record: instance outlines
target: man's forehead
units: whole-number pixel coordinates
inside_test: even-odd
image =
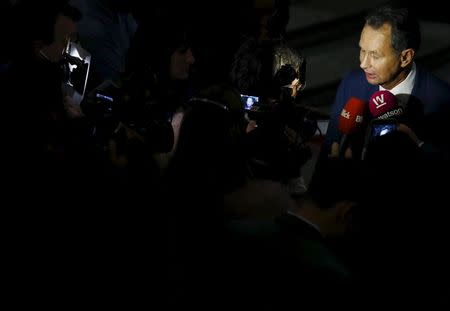
[[[390,40],[391,36],[391,32],[392,28],[390,24],[386,23],[381,26],[382,27],[375,28],[367,24],[366,23],[364,27],[361,34],[361,37],[368,36],[373,37],[384,38]]]
[[[367,25],[363,29],[359,42],[360,46],[368,50],[372,50],[374,51],[378,49],[383,48],[387,45],[390,45],[391,39],[391,31],[390,26],[388,27],[382,26],[381,28],[375,29]]]

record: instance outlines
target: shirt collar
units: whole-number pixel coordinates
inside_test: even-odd
[[[416,65],[417,64],[413,63],[412,68],[405,80],[404,80],[389,91],[393,94],[395,95],[402,94],[411,94],[413,89],[416,75]],[[388,90],[379,85],[379,90]]]

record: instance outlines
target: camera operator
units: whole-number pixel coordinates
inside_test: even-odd
[[[282,40],[268,40],[260,41],[253,39],[248,39],[240,48],[235,55],[231,75],[232,82],[242,95],[255,96],[259,97],[259,103],[254,105],[247,112],[249,120],[248,133],[248,141],[253,173],[257,177],[275,179],[287,184],[289,192],[293,195],[302,195],[307,189],[301,174],[301,167],[311,156],[311,152],[305,144],[309,138],[310,133],[309,123],[305,122],[305,112],[298,109],[295,104],[298,93],[305,87],[305,60],[303,56],[289,47]]]
[[[24,172],[31,187],[35,187],[34,182],[41,179],[44,174],[51,185],[59,188],[62,180],[69,182],[75,180],[90,161],[89,148],[89,127],[79,105],[63,91],[64,77],[64,66],[66,66],[65,51],[70,42],[76,40],[77,32],[77,22],[81,16],[79,11],[65,2],[66,1],[49,1],[48,6],[32,1],[21,1],[13,7],[14,32],[11,43],[12,55],[12,62],[8,76],[8,119],[15,121],[8,129],[11,141],[10,150],[17,168]]]
[[[186,25],[181,18],[170,24],[163,18],[140,23],[132,42],[127,58],[126,71],[118,85],[107,81],[95,89],[89,96],[90,102],[85,105],[88,116],[92,117],[97,125],[97,139],[109,152],[109,159],[112,165],[112,170],[122,172],[132,180],[152,179],[156,182],[167,166],[177,142],[178,130],[183,114],[183,107],[191,93],[190,79],[192,66],[195,60],[193,55]]]

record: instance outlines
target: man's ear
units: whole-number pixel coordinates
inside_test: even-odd
[[[406,67],[407,66],[412,62],[414,58],[415,52],[413,49],[409,48],[402,51],[400,57],[400,63],[402,68]]]

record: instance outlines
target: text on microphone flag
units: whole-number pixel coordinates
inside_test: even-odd
[[[384,94],[380,94],[380,95],[374,97],[372,100],[376,106],[377,110],[378,109],[387,104],[384,98]]]

